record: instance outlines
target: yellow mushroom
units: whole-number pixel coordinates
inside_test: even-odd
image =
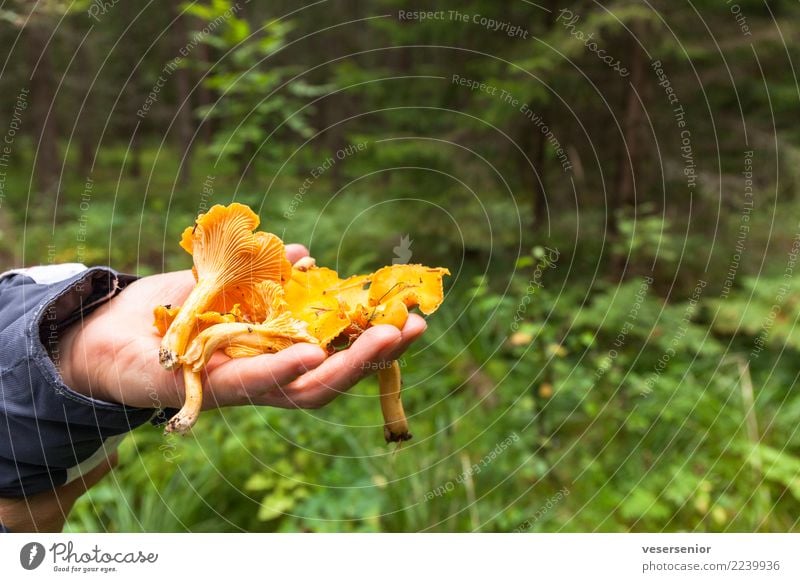
[[[349,327],[351,322],[346,313],[348,307],[338,298],[337,288],[341,283],[336,272],[330,269],[311,266],[307,268],[293,268],[291,280],[285,285],[285,299],[293,316],[308,325],[308,333],[315,338],[324,350]]]
[[[376,306],[396,300],[401,301],[409,308],[417,306],[423,314],[429,315],[437,310],[443,299],[443,277],[451,274],[447,268],[432,268],[414,264],[404,264],[381,268],[371,276],[371,283],[368,294],[369,306]]]
[[[180,412],[174,416],[168,421],[165,429],[165,433],[176,432],[180,434],[185,434],[196,422],[199,416],[201,410],[203,393],[202,386],[201,374],[192,370],[191,366],[186,365],[182,366],[185,388],[185,397],[184,404]]]
[[[163,337],[159,357],[163,366],[171,370],[182,365],[186,394],[184,406],[167,424],[166,431],[184,433],[196,424],[203,402],[201,372],[215,352],[221,350],[232,359],[279,351],[299,342],[316,343],[331,353],[336,349],[346,347],[368,328],[382,323],[403,329],[411,309],[417,307],[426,315],[434,312],[443,300],[443,277],[450,274],[447,269],[412,265],[396,265],[380,269],[374,273],[341,279],[334,270],[316,266],[313,258],[301,259],[293,269],[286,258],[282,241],[271,233],[253,232],[260,220],[248,207],[234,203],[227,207],[217,205],[198,217],[194,227],[185,229],[180,245],[193,256],[196,285],[182,307],[158,306],[154,311],[156,328]],[[401,442],[411,438],[401,399],[402,380],[399,364],[395,360],[377,371],[383,417],[386,442]]]
[[[390,324],[402,330],[408,317],[410,308],[417,307],[425,314],[433,313],[443,301],[443,277],[450,274],[447,269],[425,267],[421,265],[397,265],[383,268],[372,274],[340,279],[334,270],[304,264],[302,268],[295,268],[285,290],[285,299],[292,316],[308,324],[308,333],[315,337],[322,347],[332,351],[335,345],[343,344],[348,345],[369,327],[380,324]],[[381,406],[384,419],[384,436],[388,442],[402,442],[411,438],[401,399],[402,379],[399,364],[395,361],[377,371]]]
[[[197,316],[204,312],[214,310],[223,313],[227,305],[232,306],[237,303],[245,310],[249,310],[257,293],[255,289],[262,281],[286,282],[291,272],[291,266],[286,257],[282,241],[274,235],[262,232],[252,233],[259,223],[259,217],[246,206],[235,203],[228,206],[215,205],[206,213],[199,215],[194,227],[185,229],[180,243],[183,248],[193,256],[196,284],[167,330],[162,340],[159,356],[161,364],[168,369],[173,369],[180,364],[180,359],[195,329]]]
[[[237,357],[266,353],[274,353],[300,342],[318,343],[305,330],[306,324],[296,320],[287,312],[261,324],[251,324],[242,322],[218,324],[210,327],[203,331],[192,341],[183,358],[185,365],[191,366],[193,371],[198,372],[205,366],[215,351],[222,348],[229,357]]]
[[[203,401],[201,371],[216,350],[221,348],[231,358],[243,357],[280,351],[297,342],[317,342],[314,338],[305,332],[306,324],[293,319],[286,311],[288,307],[284,299],[282,285],[273,281],[264,281],[253,288],[248,309],[242,310],[237,302],[231,308],[231,313],[205,312],[196,317],[197,334],[191,342],[181,359],[184,374],[185,398],[183,407],[166,425],[165,432],[185,433],[195,424],[199,416]],[[159,327],[159,317],[176,316],[179,310],[156,307],[156,326]],[[266,321],[261,324],[250,323],[253,316]],[[218,305],[224,305],[224,301],[218,300]]]
[[[384,435],[386,442],[403,442],[409,440],[413,437],[409,432],[409,427],[401,399],[402,381],[400,368],[398,363],[395,359],[388,367],[379,369],[377,374],[378,378],[381,408],[384,419]]]
[[[305,324],[291,318],[290,314],[284,313],[263,324],[253,324],[245,322],[220,323],[207,327],[194,338],[182,358],[186,394],[184,404],[180,411],[168,421],[164,432],[176,432],[184,435],[197,421],[202,405],[202,391],[201,372],[216,350],[223,349],[225,354],[232,358],[244,357],[277,352],[299,342],[307,342],[316,343],[316,340],[305,332]]]
[[[227,323],[236,321],[242,317],[240,306],[237,304],[231,308],[231,312],[223,314],[215,311],[209,311],[197,315],[196,320],[196,332],[199,332],[206,328],[219,323]],[[160,305],[154,309],[154,326],[157,328],[159,335],[163,336],[167,331],[169,327],[180,312],[180,308]]]

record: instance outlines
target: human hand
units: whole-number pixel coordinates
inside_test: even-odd
[[[153,326],[153,307],[159,304],[181,305],[195,283],[189,270],[146,277],[135,282],[87,317],[71,326],[62,336],[60,346],[62,374],[65,384],[76,391],[97,399],[138,407],[181,407],[184,396],[182,373],[164,370],[159,364],[158,352],[161,340]],[[281,352],[231,360],[219,352],[211,359],[204,373],[204,409],[226,406],[253,404],[287,408],[317,408],[326,404],[367,375],[397,358],[424,332],[426,325],[421,317],[412,313],[402,331],[387,325],[379,325],[365,331],[348,349],[327,357],[323,349],[311,344],[297,344]],[[286,250],[290,261],[295,262],[309,253],[302,245],[287,245]]]

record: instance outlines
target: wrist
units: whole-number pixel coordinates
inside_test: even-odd
[[[83,323],[79,321],[67,327],[60,335],[58,345],[59,358],[55,363],[64,384],[74,391],[89,397],[102,398],[99,393],[101,389],[97,382],[93,382],[87,371],[87,364],[88,355],[85,348]]]

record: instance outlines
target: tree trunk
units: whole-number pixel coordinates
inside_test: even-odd
[[[54,193],[57,187],[60,173],[59,166],[58,135],[55,117],[55,107],[50,111],[55,95],[54,73],[50,56],[52,46],[47,46],[51,30],[43,23],[31,21],[24,32],[31,75],[31,106],[30,119],[37,151],[34,169],[34,182],[39,193],[40,208],[53,209],[50,201],[54,200]]]
[[[179,177],[178,181],[180,185],[185,187],[189,183],[191,176],[191,150],[193,134],[190,71],[186,66],[186,62],[182,62],[180,66],[174,71],[176,94],[176,129],[180,162]],[[169,4],[177,18],[174,24],[174,51],[176,56],[180,55],[179,51],[187,45],[188,39],[186,16],[178,15],[179,8],[174,4]]]
[[[524,133],[521,137],[523,147],[538,173],[538,178],[528,165],[527,160],[521,159],[523,181],[531,196],[532,226],[540,226],[547,213],[545,156],[547,144],[547,136],[532,124],[525,123],[521,125]],[[549,16],[546,20],[543,31],[540,35],[545,36],[555,25],[557,3],[556,0],[549,0],[546,6],[549,10]],[[550,116],[550,107],[542,107],[540,114],[546,123]],[[533,103],[528,104],[533,107]]]
[[[124,92],[125,127],[123,131],[130,132],[124,136],[128,141],[129,151],[126,161],[128,176],[134,179],[139,179],[142,175],[142,159],[141,134],[145,120],[139,117],[137,112],[144,102],[146,97],[146,92],[142,90],[141,73],[144,64],[135,65],[139,59],[141,47],[130,40],[126,40],[120,48],[122,57],[132,67],[137,67],[133,71]],[[124,20],[130,22],[137,18],[138,10],[131,2],[121,2],[120,7]],[[153,114],[152,109],[146,118]]]
[[[96,129],[98,117],[95,107],[95,101],[89,82],[94,76],[91,52],[85,48],[81,48],[77,56],[80,78],[87,81],[85,86],[87,93],[83,102],[83,108],[80,114],[80,119],[77,130],[78,152],[78,160],[77,171],[82,180],[90,174],[94,161]]]
[[[210,53],[209,46],[205,43],[199,43],[195,50],[198,56],[197,63],[200,64],[200,69],[197,73],[197,77],[195,81],[197,85],[196,93],[198,106],[205,107],[213,103],[214,98],[210,89],[206,86],[207,74],[211,66]],[[215,126],[214,128],[213,118],[210,117],[200,120],[200,134],[205,145],[209,145],[213,137]]]
[[[540,131],[531,127],[531,124],[522,124],[522,133],[519,138],[521,146],[527,155],[534,168],[530,167],[528,160],[518,155],[520,173],[526,191],[530,193],[531,209],[531,222],[533,226],[541,226],[547,213],[545,152],[546,148],[546,136]],[[543,119],[548,119],[548,107],[541,112]]]
[[[647,37],[647,24],[640,20],[636,20],[631,24],[630,51],[630,80],[624,93],[623,138],[618,158],[615,191],[610,195],[611,204],[607,215],[609,236],[616,239],[619,235],[618,216],[621,210],[631,209],[635,210],[638,202],[636,196],[636,179],[642,176],[640,165],[646,155],[643,131],[646,121],[644,107],[646,103],[644,92],[644,82],[647,69],[647,58],[639,42]],[[623,276],[625,271],[624,260],[624,253],[618,253],[612,260],[612,270],[615,276]]]
[[[640,162],[645,156],[644,148],[643,131],[646,120],[645,113],[639,100],[640,96],[644,101],[643,90],[647,66],[646,55],[639,44],[640,40],[646,38],[647,30],[642,21],[635,21],[632,25],[632,34],[630,41],[631,69],[630,83],[625,93],[625,98],[623,124],[623,132],[624,142],[620,150],[617,170],[616,209],[636,206],[636,179],[640,174]]]

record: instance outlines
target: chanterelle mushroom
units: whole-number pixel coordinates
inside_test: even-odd
[[[185,433],[197,422],[203,401],[201,371],[216,350],[221,349],[231,358],[245,357],[277,352],[299,342],[317,343],[316,339],[306,332],[307,324],[294,318],[288,311],[288,306],[284,298],[284,288],[279,282],[266,280],[249,289],[246,297],[237,292],[230,296],[224,293],[212,302],[216,309],[229,309],[227,313],[222,314],[217,311],[209,311],[198,314],[195,319],[195,336],[180,359],[183,366],[185,393],[184,405],[179,412],[170,419],[165,428],[165,432]],[[158,305],[154,310],[156,328],[163,335],[182,309]],[[246,301],[244,308],[238,303],[230,303],[237,301]]]
[[[201,371],[218,349],[234,359],[282,350],[298,342],[316,343],[331,353],[339,348],[345,348],[367,328],[379,324],[389,324],[402,329],[412,308],[417,307],[426,315],[434,312],[444,300],[442,278],[451,273],[446,269],[412,265],[397,265],[382,268],[374,273],[341,279],[334,270],[316,266],[312,258],[301,259],[293,268],[286,259],[283,243],[271,233],[253,232],[260,220],[249,208],[240,204],[214,206],[182,234],[181,246],[193,256],[196,285],[182,307],[158,306],[154,311],[156,328],[164,337],[159,355],[162,364],[170,370],[182,364],[187,397],[182,408],[167,424],[166,431],[184,433],[195,424],[202,406]],[[389,442],[401,442],[411,438],[401,400],[401,373],[396,361],[378,370],[385,439]]]
[[[284,290],[279,284],[266,280],[256,290],[254,300],[263,314],[263,323],[250,323],[245,321],[231,322],[223,322],[209,327],[200,332],[191,342],[182,359],[183,363],[192,367],[193,372],[200,372],[216,350],[222,348],[227,356],[234,358],[277,352],[299,342],[317,343],[316,339],[307,332],[307,324],[293,317],[284,298]]]
[[[193,256],[195,274],[197,283],[173,320],[162,340],[159,356],[161,364],[169,370],[177,367],[196,326],[198,315],[208,311],[225,312],[224,308],[212,309],[215,303],[238,303],[244,308],[251,305],[255,287],[265,280],[284,282],[290,276],[291,266],[286,257],[283,243],[276,235],[262,232],[252,233],[259,223],[259,217],[247,206],[235,203],[228,206],[215,205],[207,212],[199,216],[194,226],[186,228],[180,242],[181,246]]]
[[[314,336],[321,346],[331,351],[335,346],[348,345],[366,329],[374,325],[387,324],[402,329],[409,315],[409,308],[417,307],[426,315],[434,312],[443,300],[443,277],[450,274],[447,269],[426,267],[421,265],[396,265],[383,268],[372,274],[356,276],[341,280],[334,270],[303,265],[303,268],[294,268],[285,293],[289,311],[297,319],[307,323],[309,333]],[[411,439],[401,399],[401,373],[397,361],[388,366],[380,368],[377,373],[384,421],[384,435],[387,442],[401,442]]]

